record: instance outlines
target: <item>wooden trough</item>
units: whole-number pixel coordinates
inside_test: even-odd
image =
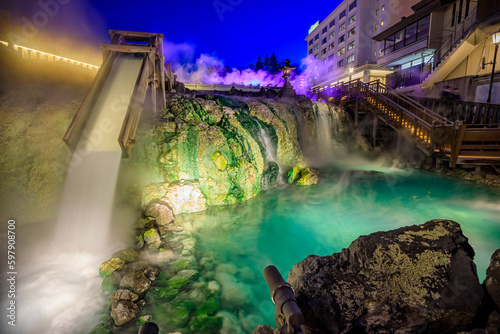
[[[70,125],[64,137],[64,141],[71,150],[75,150],[86,126],[98,97],[111,70],[115,58],[121,53],[135,53],[144,54],[143,61],[121,129],[118,140],[123,152],[123,157],[128,157],[135,142],[135,137],[140,117],[148,90],[151,92],[151,98],[154,111],[165,106],[165,81],[163,47],[164,34],[124,31],[110,30],[111,44],[102,44],[101,48],[103,55],[103,64],[99,70],[89,90]]]

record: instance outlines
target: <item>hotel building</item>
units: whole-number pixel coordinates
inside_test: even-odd
[[[419,0],[344,0],[324,19],[315,23],[310,29],[305,40],[307,44],[307,54],[314,57],[320,62],[318,74],[307,84],[314,90],[322,90],[332,84],[343,81],[347,81],[359,78],[365,82],[377,79],[384,80],[386,75],[392,71],[382,70],[377,67],[377,60],[380,55],[383,43],[375,41],[371,38],[398,22],[403,18],[412,14],[411,7]]]

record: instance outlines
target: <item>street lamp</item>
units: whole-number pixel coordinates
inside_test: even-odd
[[[498,49],[500,42],[500,30],[497,32],[493,33],[492,37],[493,39],[493,44],[495,45],[495,49],[493,63],[492,71],[488,96],[487,103],[491,103],[491,97],[492,89],[494,78],[495,68],[498,50]]]

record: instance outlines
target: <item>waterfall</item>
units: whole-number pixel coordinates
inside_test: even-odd
[[[265,168],[262,179],[262,188],[266,189],[270,187],[276,183],[284,183],[282,167],[279,164],[277,154],[277,148],[273,143],[270,135],[267,129],[264,129],[260,123],[256,122],[259,128],[258,138],[257,139],[262,146],[265,152]]]
[[[315,156],[314,160],[323,163],[334,160],[334,152],[339,146],[340,122],[338,113],[326,104],[321,102],[314,102],[313,111],[315,124],[314,122],[313,151]]]
[[[95,103],[94,108],[70,163],[63,191],[60,208],[52,240],[47,240],[30,258],[19,265],[19,294],[18,300],[19,310],[18,333],[89,333],[95,321],[95,315],[104,305],[98,271],[99,266],[119,245],[111,244],[109,232],[112,219],[114,197],[121,156],[121,149],[117,140],[135,85],[143,59],[130,56],[120,56],[115,59],[113,66]]]
[[[273,144],[270,136],[268,132],[263,128],[259,122],[257,122],[258,126],[260,130],[259,137],[259,141],[262,145],[265,151],[265,156],[266,168],[268,164],[270,162],[274,162],[278,164],[276,150]]]

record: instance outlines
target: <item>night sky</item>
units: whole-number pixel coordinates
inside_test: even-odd
[[[299,63],[302,58],[306,56],[306,43],[303,39],[307,36],[309,27],[317,21],[326,17],[341,1],[312,1],[216,0],[196,1],[188,0],[178,1],[86,0],[7,0],[0,8],[9,10],[15,32],[27,38],[28,42],[42,44],[46,51],[57,52],[63,41],[75,52],[86,40],[88,49],[93,49],[98,52],[100,43],[109,43],[108,29],[140,31],[164,33],[166,41],[179,45],[185,50],[183,61],[193,60],[203,53],[216,57],[231,67],[245,66],[254,63],[259,55],[275,52],[279,59],[289,58],[293,62]]]

